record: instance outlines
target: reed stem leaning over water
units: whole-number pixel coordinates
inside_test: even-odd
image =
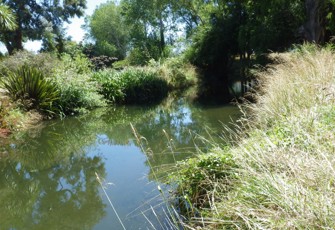
[[[145,148],[145,144],[147,144],[145,137],[139,135],[135,128],[132,124],[130,124],[134,135],[137,142],[141,149],[141,151],[145,154],[149,166],[152,170],[153,175],[156,181],[159,181],[154,169],[151,163],[149,157],[148,159],[148,154],[153,154],[151,149],[149,148]],[[166,204],[166,206],[168,213],[168,218],[172,218],[173,225],[169,226],[173,229],[179,229],[178,226],[178,225],[182,223],[182,220],[175,215],[174,209],[171,205],[168,198],[165,194],[164,192],[158,184],[157,188],[160,193],[164,203]],[[159,220],[158,218],[159,223],[161,224]],[[145,141],[145,143],[142,142]],[[157,215],[156,216],[158,219]]]
[[[113,204],[106,191],[98,174],[97,173],[96,171],[95,173],[97,180],[99,183],[102,189],[110,204],[115,214],[124,230],[126,230],[125,226],[124,226],[122,221],[119,216]]]

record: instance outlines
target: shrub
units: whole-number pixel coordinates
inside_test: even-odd
[[[114,103],[132,104],[136,104],[153,103],[158,101],[162,99],[166,96],[168,91],[167,82],[163,79],[157,76],[157,73],[149,69],[141,68],[128,68],[121,71],[107,70],[98,72],[93,75],[93,79],[97,81],[100,85],[100,89],[99,92],[104,95],[106,99]]]
[[[150,53],[148,49],[144,48],[137,48],[137,47],[132,50],[131,51],[126,60],[131,65],[142,66],[146,65],[148,61],[152,58],[153,58]]]
[[[72,73],[79,74],[87,74],[91,72],[93,67],[90,61],[85,55],[81,53],[77,53],[72,56],[70,54],[66,54],[66,53],[61,56],[61,64],[58,68],[57,72],[66,72],[71,71]]]
[[[56,110],[55,103],[57,103],[60,97],[60,94],[58,89],[50,80],[46,79],[43,73],[39,70],[34,67],[29,67],[25,65],[21,67],[15,71],[11,72],[7,76],[2,79],[2,86],[6,89],[8,94],[12,100],[16,101],[20,101],[26,110],[35,109],[40,110],[44,112],[53,112]]]
[[[97,83],[91,80],[90,75],[92,71],[91,68],[91,64],[88,58],[84,57],[82,53],[76,52],[72,54],[64,54],[62,55],[60,63],[57,68],[54,72],[54,76],[51,80],[56,84],[60,91],[60,99],[58,105],[60,111],[63,115],[74,114],[82,112],[88,109],[92,109],[97,107],[101,107],[106,105],[104,98],[98,92],[98,88]]]
[[[99,70],[107,68],[112,66],[112,64],[118,60],[116,57],[111,57],[103,55],[99,56],[95,56],[89,59],[94,67],[95,70]]]
[[[38,69],[46,76],[51,76],[55,68],[57,68],[59,61],[56,56],[49,53],[45,53],[35,54],[33,52],[25,51],[18,51],[13,54],[14,55],[4,57],[1,61],[0,64],[0,74],[5,75],[9,74],[9,72],[15,71],[24,65],[31,67],[34,67]]]
[[[192,216],[196,215],[196,209],[203,209],[210,208],[210,203],[216,201],[212,198],[216,197],[215,190],[220,193],[227,192],[232,188],[234,179],[236,179],[235,172],[238,167],[232,155],[228,151],[221,155],[222,149],[213,149],[213,153],[203,154],[199,155],[196,157],[178,163],[177,165],[178,171],[171,176],[171,180],[178,185],[176,192],[179,202],[179,206],[182,210],[183,214],[187,214]],[[220,186],[215,187],[216,184],[220,184]]]
[[[152,103],[157,102],[167,96],[168,90],[167,82],[163,79],[159,77],[156,72],[143,68],[129,68],[121,71],[121,77],[125,84],[124,92],[125,94],[125,104],[133,104],[140,103],[138,104],[148,103]]]
[[[169,88],[176,89],[184,89],[188,87],[196,85],[198,80],[198,74],[196,68],[188,62],[182,59],[182,58],[175,57],[173,58],[169,58],[164,61],[163,64],[158,65],[158,73],[167,80],[169,87]],[[152,61],[150,65],[153,65]]]
[[[114,70],[105,70],[94,73],[92,77],[95,81],[97,81],[100,87],[99,88],[99,93],[103,95],[107,100],[113,103],[123,103],[125,98],[124,89],[124,83],[121,78],[121,74],[118,72]]]
[[[88,75],[84,74],[77,74],[70,71],[68,72],[63,72],[57,73],[55,77],[53,78],[53,82],[57,85],[60,91],[60,98],[58,106],[61,112],[66,115],[69,114],[78,113],[86,109],[91,109],[99,107],[102,107],[106,105],[104,98],[97,91],[98,88],[96,82],[92,81]]]

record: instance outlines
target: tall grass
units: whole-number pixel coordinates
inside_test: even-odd
[[[202,157],[186,162],[185,167],[196,166],[198,171],[205,172],[204,176],[190,183],[190,179],[194,178],[192,173],[184,169],[178,172],[176,178],[185,178],[179,185],[180,191],[178,195],[182,197],[192,197],[188,202],[198,208],[196,215],[190,220],[194,226],[198,223],[205,224],[205,229],[221,229],[226,228],[249,229],[332,229],[335,225],[335,137],[334,133],[335,121],[335,53],[329,50],[316,48],[308,49],[303,47],[297,52],[273,55],[276,61],[267,71],[259,73],[260,90],[254,95],[258,103],[245,105],[241,108],[246,114],[241,120],[241,124],[237,130],[231,133],[237,141],[231,143],[230,147],[212,150],[215,160],[228,154],[236,166],[232,169],[230,165],[224,166],[222,170],[232,172],[233,177],[228,177],[229,189],[227,189],[227,178],[219,178],[220,172],[210,171],[216,167],[200,164]],[[197,191],[191,187],[201,187],[206,189],[206,193],[199,196],[189,196],[190,191]],[[205,197],[208,205],[196,206]]]

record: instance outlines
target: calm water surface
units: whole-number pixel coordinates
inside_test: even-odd
[[[96,110],[84,116],[46,122],[26,133],[18,135],[12,140],[2,141],[0,149],[0,229],[44,229],[104,229],[123,229],[118,220],[112,206],[114,206],[126,229],[153,229],[151,223],[158,229],[162,229],[167,222],[164,210],[165,205],[157,188],[158,184],[165,190],[164,181],[176,160],[181,160],[191,156],[195,145],[206,149],[206,144],[201,137],[218,139],[222,133],[222,124],[226,124],[238,117],[238,110],[231,106],[198,107],[180,100],[178,101],[167,101],[161,105],[149,108],[137,107],[122,107],[105,110]],[[138,134],[145,137],[140,145],[136,140],[130,124],[135,128]],[[110,204],[103,190],[105,190],[112,204]],[[97,176],[99,176],[103,187],[99,184]],[[153,223],[147,222],[146,217]]]

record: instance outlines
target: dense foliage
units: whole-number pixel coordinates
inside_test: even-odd
[[[95,79],[100,85],[100,93],[108,100],[115,103],[134,104],[149,104],[160,101],[162,99],[167,96],[168,88],[167,82],[162,78],[158,77],[156,72],[139,68],[128,68],[119,72],[111,70],[107,70],[98,72],[93,75],[93,79]]]
[[[50,1],[42,0],[44,1],[28,0],[4,0],[3,3],[7,5],[14,14],[16,18],[17,27],[13,31],[1,30],[0,39],[5,45],[9,53],[11,54],[16,50],[23,50],[23,42],[27,39],[35,40],[40,39],[44,40],[44,45],[48,46],[55,43],[61,44],[64,40],[62,28],[63,22],[67,22],[71,17],[78,16],[82,16],[86,7],[86,0],[58,1]]]
[[[79,50],[74,49],[70,52],[60,55],[54,55],[47,53],[34,54],[26,51],[17,52],[13,55],[4,58],[0,64],[1,81],[2,81],[0,96],[1,106],[9,101],[2,99],[8,96],[14,104],[26,111],[35,110],[44,114],[48,115],[48,117],[82,113],[97,107],[107,106],[108,102],[112,104],[146,104],[157,103],[167,96],[168,91],[178,89],[182,89],[196,84],[197,74],[193,66],[185,64],[181,59],[175,58],[168,59],[166,62],[160,63],[152,61],[149,67],[128,67],[121,70],[115,70],[106,68],[96,71],[97,66],[93,66],[91,61]]]
[[[158,61],[174,53],[183,51],[188,60],[193,64],[203,70],[202,89],[204,95],[214,94],[215,98],[220,98],[224,101],[229,101],[231,97],[230,85],[236,81],[244,82],[250,80],[249,67],[255,64],[265,64],[264,53],[275,51],[282,51],[290,48],[293,44],[308,41],[322,44],[331,41],[331,37],[335,31],[333,11],[334,7],[334,1],[328,0],[324,1],[298,0],[291,1],[287,0],[275,1],[251,1],[247,0],[237,1],[217,1],[213,0],[207,1],[171,1],[121,0],[118,5],[112,2],[101,5],[87,22],[90,34],[96,41],[96,48],[101,54],[105,54],[112,50],[127,53],[127,62],[131,65],[147,65],[152,59]],[[115,15],[112,20],[107,21],[107,11],[111,15]],[[128,39],[118,39],[124,43],[117,48],[120,43],[116,38],[125,38],[126,34]],[[175,48],[178,44],[182,47],[179,51]],[[107,31],[114,31],[109,36]],[[109,39],[107,44],[105,39]]]
[[[47,113],[54,112],[55,108],[54,104],[58,101],[60,97],[60,93],[58,89],[50,80],[46,79],[42,72],[35,68],[26,66],[23,66],[15,71],[11,72],[6,76],[2,78],[2,85],[7,91],[10,97],[15,101],[19,101],[27,110],[32,109],[37,109]]]

